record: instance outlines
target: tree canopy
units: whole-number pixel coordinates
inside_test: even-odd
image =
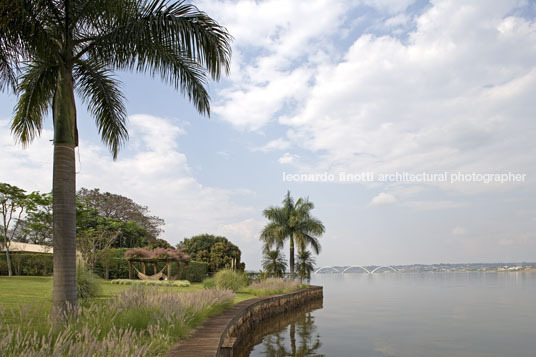
[[[192,260],[209,263],[209,271],[214,272],[226,268],[233,268],[239,270],[245,270],[245,263],[241,262],[241,253],[240,249],[226,238],[221,236],[216,236],[209,234],[201,234],[190,238],[186,238],[176,246],[188,254],[189,254]]]
[[[263,211],[264,215],[269,221],[261,233],[260,238],[263,242],[265,252],[270,251],[273,246],[277,249],[281,249],[286,241],[289,240],[290,256],[290,273],[293,277],[295,271],[294,256],[295,244],[297,244],[299,251],[303,251],[310,245],[317,255],[321,247],[318,238],[325,232],[325,228],[321,221],[311,214],[311,210],[314,209],[314,204],[306,198],[299,198],[296,202],[292,197],[289,190],[283,200],[281,207],[271,206]]]

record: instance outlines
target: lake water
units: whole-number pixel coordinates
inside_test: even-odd
[[[406,273],[346,274],[326,274],[314,276],[312,284],[325,286],[323,305],[304,306],[302,310],[269,320],[257,329],[238,355],[247,356],[297,356],[434,357],[536,357],[536,273],[452,273]]]

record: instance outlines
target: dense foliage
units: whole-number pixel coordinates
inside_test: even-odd
[[[285,257],[282,251],[278,249],[274,250],[268,251],[264,253],[262,264],[264,271],[268,276],[275,277],[283,277],[287,267],[287,264],[285,260]]]
[[[295,263],[294,259],[295,245],[297,245],[298,251],[305,251],[309,245],[317,255],[321,248],[318,238],[325,232],[325,228],[321,221],[310,214],[315,205],[306,198],[299,198],[296,202],[288,191],[282,202],[282,207],[273,206],[269,207],[263,211],[263,214],[269,221],[261,233],[260,238],[264,245],[264,251],[270,251],[274,247],[281,250],[288,239],[290,254],[289,263],[291,277],[295,277]]]
[[[226,238],[221,236],[216,236],[209,234],[203,234],[184,239],[184,241],[179,244],[178,247],[188,254],[194,260],[208,263],[210,272],[215,272],[225,268],[234,269],[242,271],[245,269],[245,263],[241,262],[241,253],[240,249]]]
[[[51,254],[37,253],[26,253],[16,252],[11,254],[13,272],[15,275],[36,276],[42,276],[51,275],[53,272],[53,258]],[[8,269],[5,255],[0,255],[0,275],[8,275]]]

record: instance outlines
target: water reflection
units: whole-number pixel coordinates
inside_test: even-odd
[[[238,346],[234,352],[237,357],[256,356],[266,356],[270,357],[291,356],[303,357],[304,356],[314,356],[323,357],[324,355],[317,352],[321,346],[320,337],[315,324],[315,318],[311,312],[322,308],[322,300],[316,300],[305,305],[296,310],[280,315],[276,316],[265,321],[257,327],[248,335],[248,339]]]

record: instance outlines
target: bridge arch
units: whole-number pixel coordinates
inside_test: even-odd
[[[399,271],[397,270],[391,266],[379,266],[377,267],[371,271],[371,274],[375,273],[378,270],[382,268],[390,269],[395,272]]]
[[[350,269],[355,268],[360,268],[370,274],[371,274],[371,271],[370,271],[364,267],[359,265],[355,265],[348,267],[343,270],[342,272],[343,274]]]
[[[325,269],[330,269],[336,272],[336,273],[340,273],[341,272],[337,269],[331,266],[325,266],[320,268],[313,272],[316,274]]]

